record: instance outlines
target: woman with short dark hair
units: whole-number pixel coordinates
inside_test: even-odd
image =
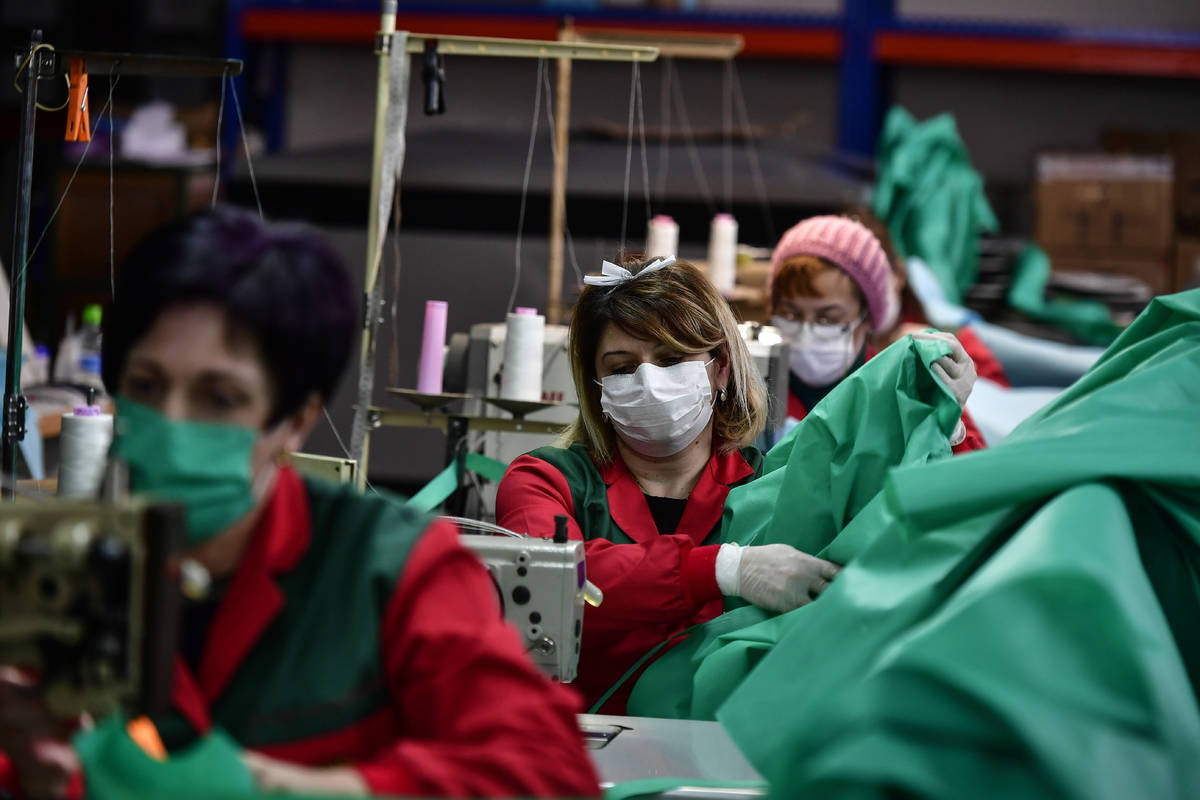
[[[390,499],[302,478],[278,460],[305,440],[342,373],[355,331],[358,307],[354,290],[334,251],[310,227],[264,223],[242,211],[218,209],[170,224],[138,245],[123,268],[103,340],[104,378],[117,397],[119,434],[113,452],[128,464],[133,489],[180,502],[185,511],[189,556],[208,568],[216,584],[210,599],[188,608],[173,685],[174,713],[155,722],[168,751],[185,746],[217,725],[246,749],[245,761],[261,789],[320,794],[379,794],[425,796],[574,796],[599,794],[596,778],[577,731],[574,698],[538,673],[503,620],[487,570],[459,542],[456,530]],[[65,744],[53,751],[11,722],[30,709],[10,674],[0,681],[0,743],[28,796],[51,797],[67,792],[79,763]]]

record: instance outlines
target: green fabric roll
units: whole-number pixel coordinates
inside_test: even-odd
[[[1007,300],[1010,306],[1037,321],[1055,325],[1085,344],[1103,346],[1110,345],[1123,329],[1113,319],[1110,311],[1104,303],[1094,300],[1058,298],[1046,299],[1046,289],[1051,275],[1051,262],[1046,253],[1036,245],[1028,243],[1017,260]]]
[[[978,271],[980,233],[997,231],[999,224],[984,194],[983,178],[973,168],[952,114],[942,114],[918,123],[907,110],[895,105],[887,115],[879,141],[877,157],[878,180],[873,197],[873,212],[885,222],[901,256],[922,258],[939,280],[950,303],[961,303],[964,293],[975,283]]]
[[[816,603],[724,637],[696,668],[696,693],[728,693],[716,716],[769,783],[774,797],[1011,797],[1100,798],[1200,796],[1200,625],[1200,294],[1199,290],[1157,299],[1082,379],[992,450],[893,471],[883,492],[855,517],[828,549],[831,559],[846,539],[846,568]],[[747,670],[744,651],[760,646],[767,623],[774,641]]]

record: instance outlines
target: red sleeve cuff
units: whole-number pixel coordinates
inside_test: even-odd
[[[686,598],[694,605],[699,606],[723,596],[716,580],[715,566],[720,544],[693,547],[685,554],[682,566],[682,578]]]

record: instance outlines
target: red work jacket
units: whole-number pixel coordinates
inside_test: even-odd
[[[716,543],[725,502],[731,487],[752,479],[758,470],[741,451],[714,452],[690,496],[675,534],[660,536],[644,495],[618,453],[610,464],[596,465],[581,444],[568,449],[542,448],[513,461],[500,485],[496,502],[497,520],[503,527],[537,536],[552,536],[555,515],[567,515],[569,538],[584,541],[588,578],[605,593],[602,606],[586,608],[577,685],[589,708],[645,653],[671,636],[695,624],[716,618],[723,610],[722,595],[715,580]],[[637,678],[633,675],[601,709],[602,713],[624,714],[626,700]],[[752,461],[761,466],[761,456],[751,448]]]

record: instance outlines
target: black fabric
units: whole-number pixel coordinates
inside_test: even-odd
[[[194,676],[198,675],[209,629],[227,587],[228,580],[214,583],[206,596],[199,601],[188,601],[185,606],[179,638],[178,652]]]
[[[686,498],[676,498],[660,497],[644,494],[659,535],[670,535],[675,533],[688,502]]]

